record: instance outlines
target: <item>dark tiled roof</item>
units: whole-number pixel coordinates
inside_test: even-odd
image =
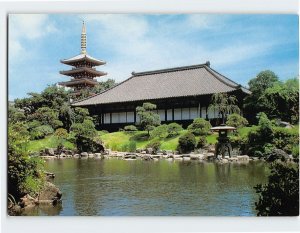
[[[95,58],[87,54],[80,54],[76,56],[68,59],[64,59],[60,62],[69,65],[73,65],[78,62],[82,62],[86,61],[90,62],[95,66],[102,65],[106,64],[106,62]]]
[[[87,73],[92,76],[96,77],[99,76],[103,76],[107,74],[107,73],[100,71],[96,70],[95,68],[85,67],[76,67],[78,68],[74,68],[70,70],[64,71],[60,71],[60,75],[61,74],[69,76],[73,76],[77,74],[81,74],[83,75]]]
[[[57,84],[64,86],[70,87],[80,84],[85,84],[94,86],[95,85],[99,83],[96,80],[84,78],[80,78],[82,79],[73,79],[69,81],[65,82],[60,82]]]
[[[229,92],[240,89],[247,94],[250,94],[250,91],[222,75],[210,68],[209,61],[208,63],[197,65],[180,67],[137,73],[133,72],[130,78],[107,90],[95,96],[73,103],[73,106],[81,106],[101,104],[116,103],[150,100],[177,97],[194,96],[217,93],[224,92]]]

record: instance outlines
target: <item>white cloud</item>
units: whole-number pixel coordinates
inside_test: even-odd
[[[101,68],[109,73],[107,78],[113,78],[119,81],[129,77],[132,71],[140,71],[203,63],[210,59],[213,67],[222,67],[234,64],[251,59],[259,54],[263,56],[274,44],[269,41],[258,42],[254,41],[250,38],[244,41],[237,41],[234,35],[229,43],[222,43],[222,46],[209,46],[211,41],[206,41],[201,38],[197,38],[192,43],[188,40],[186,40],[187,36],[173,36],[182,33],[191,33],[195,32],[199,33],[199,30],[210,30],[219,31],[223,34],[222,26],[225,22],[227,16],[218,17],[215,15],[188,15],[179,20],[174,19],[172,16],[161,19],[161,24],[153,24],[147,21],[147,17],[140,15],[86,15],[82,16],[87,22],[96,23],[98,31],[90,33],[96,33],[98,38],[101,38],[101,45],[98,47],[105,46],[115,53],[113,61],[108,61],[108,66]]]
[[[216,29],[223,25],[226,22],[222,21],[224,20],[224,16],[223,15],[221,20],[220,15],[219,16],[215,15],[211,15],[193,14],[189,14],[186,18],[185,24],[189,27],[200,30],[211,29]]]
[[[25,53],[27,57],[34,48],[27,48],[24,44],[24,40],[30,40],[32,41],[41,38],[49,33],[56,32],[57,28],[50,22],[48,15],[40,14],[10,14],[9,17],[9,53],[12,58],[17,58],[21,53],[23,57]]]

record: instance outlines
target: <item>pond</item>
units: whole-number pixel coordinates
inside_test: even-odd
[[[251,161],[247,163],[235,163],[221,164],[210,162],[188,161],[169,161],[165,160],[153,161],[134,160],[130,161],[115,159],[62,159],[46,161],[46,167],[47,171],[55,173],[54,183],[59,187],[63,194],[62,199],[62,204],[54,207],[39,207],[24,213],[24,215],[50,215],[73,216],[256,216],[255,203],[257,196],[253,187],[258,184],[266,182],[269,171],[267,163],[259,161]]]

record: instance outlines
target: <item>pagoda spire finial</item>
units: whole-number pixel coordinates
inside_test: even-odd
[[[83,21],[82,29],[81,38],[81,52],[82,54],[86,54],[86,43],[87,45],[86,36],[86,31],[85,22]]]

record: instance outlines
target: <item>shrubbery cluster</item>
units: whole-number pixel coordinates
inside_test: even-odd
[[[195,135],[189,132],[179,137],[178,144],[178,151],[181,153],[185,153],[190,152],[194,150],[196,145],[196,140]]]

